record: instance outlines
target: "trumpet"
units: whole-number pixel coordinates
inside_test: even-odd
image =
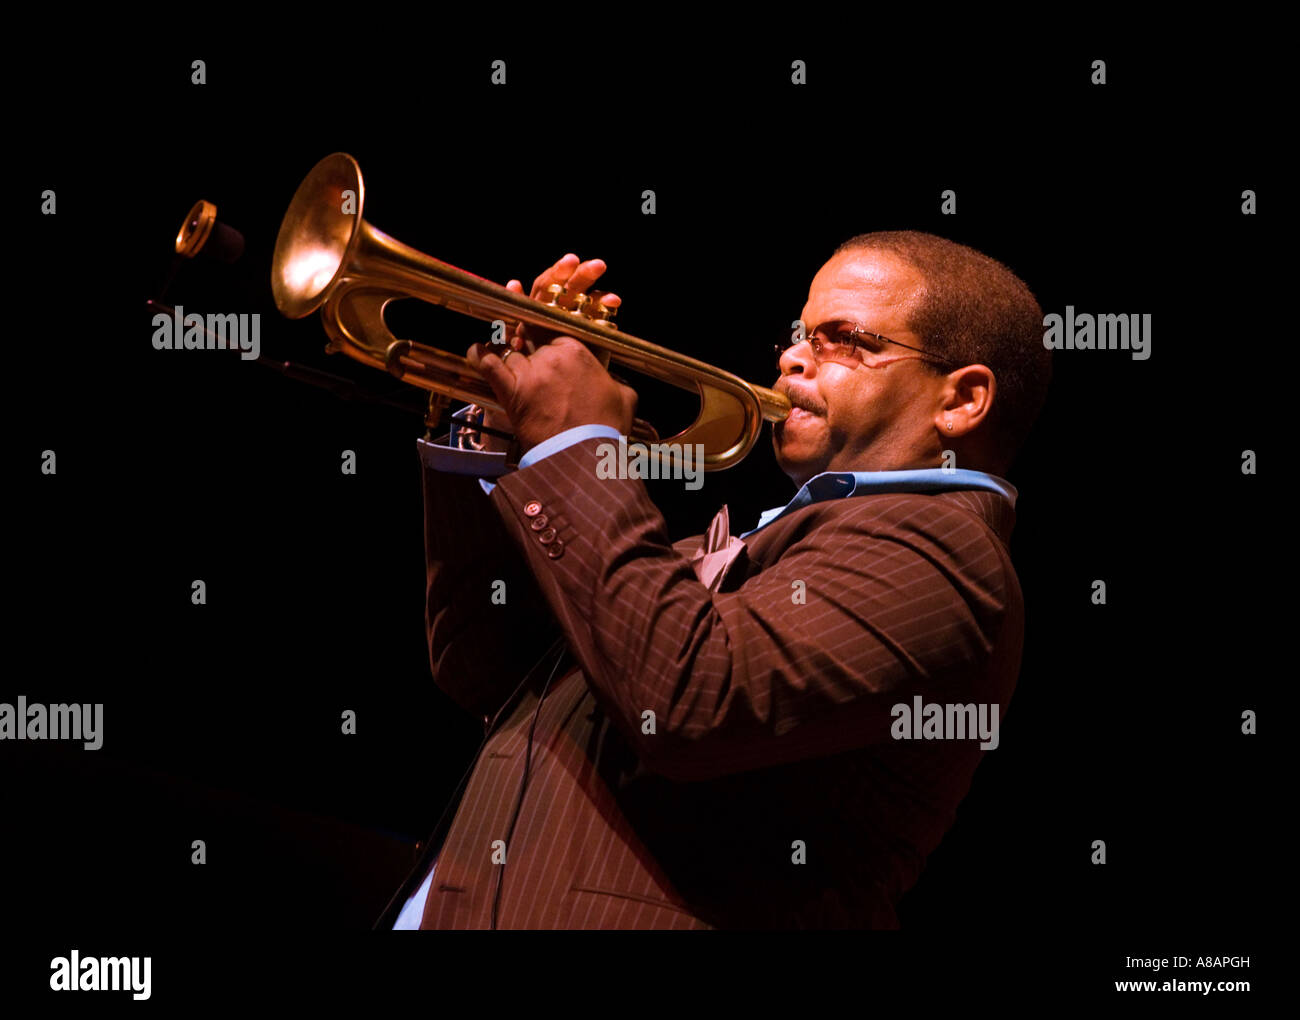
[[[340,352],[431,392],[431,404],[457,399],[504,411],[487,384],[462,356],[392,335],[384,320],[384,309],[393,299],[416,298],[480,320],[503,323],[507,328],[523,323],[571,336],[588,345],[607,367],[612,362],[698,395],[701,409],[691,424],[649,451],[666,459],[672,446],[700,445],[704,471],[731,468],[750,452],[765,421],[784,421],[792,409],[787,397],[771,389],[750,384],[735,375],[617,330],[612,313],[595,294],[570,293],[561,285],[551,285],[548,300],[525,296],[398,242],[363,219],[364,183],[358,162],[346,153],[335,153],[322,159],[300,184],[282,221],[273,258],[272,289],[278,310],[288,318],[303,318],[319,308],[330,352]],[[659,440],[652,426],[639,421],[632,438]]]

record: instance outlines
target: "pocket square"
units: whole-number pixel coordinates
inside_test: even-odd
[[[728,506],[724,505],[714,518],[704,536],[700,546],[692,558],[691,564],[700,581],[711,590],[716,591],[728,568],[745,549],[745,543],[740,539],[730,535]]]

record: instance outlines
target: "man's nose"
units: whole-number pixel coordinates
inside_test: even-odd
[[[811,343],[805,340],[787,347],[781,353],[779,359],[779,367],[782,376],[794,374],[810,375],[815,373],[815,360],[813,356]]]

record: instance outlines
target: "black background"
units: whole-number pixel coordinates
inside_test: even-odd
[[[1028,282],[1045,310],[1152,314],[1151,360],[1120,351],[1058,352],[1048,406],[1010,478],[1021,491],[1013,549],[1028,607],[1024,668],[995,753],[987,754],[953,829],[900,909],[905,929],[1052,956],[1044,972],[1095,991],[1127,955],[1249,953],[1275,884],[1264,757],[1278,677],[1273,657],[1285,577],[1272,527],[1282,455],[1271,408],[1287,387],[1273,258],[1283,197],[1272,150],[1278,101],[1267,64],[1244,50],[1205,61],[1189,50],[1092,42],[1015,47],[868,47],[848,38],[741,47],[684,35],[655,47],[575,47],[477,37],[391,44],[386,29],[341,27],[333,41],[281,46],[156,39],[122,51],[110,74],[71,89],[82,58],[71,49],[29,68],[22,86],[51,99],[16,111],[17,260],[10,263],[11,309],[22,324],[9,341],[9,661],[0,701],[104,702],[105,746],[93,754],[68,744],[3,744],[5,927],[30,932],[37,987],[54,952],[177,952],[187,941],[273,938],[280,954],[307,935],[368,929],[400,882],[477,746],[481,730],[431,683],[424,640],[421,484],[415,446],[422,392],[323,350],[320,319],[284,320],[270,300],[269,263],[280,219],[300,179],[327,152],[350,151],[366,174],[366,219],[405,243],[494,280],[530,279],[568,250],[610,264],[602,284],[624,296],[620,328],[768,385],[777,377],[770,347],[799,313],[812,276],[842,239],[877,228],[929,230],[992,254]],[[182,216],[202,196],[248,240],[237,265],[186,264],[165,295],[190,311],[261,312],[263,360],[300,360],[414,409],[340,397],[224,352],[155,352],[147,300],[161,293]],[[698,533],[725,501],[736,533],[791,494],[765,436],[748,460],[689,494],[677,482],[650,483],[675,536]],[[479,322],[409,306],[392,318],[398,335],[431,335],[458,352],[483,335]],[[688,412],[670,393],[646,388],[639,413],[679,421]],[[1264,719],[1261,737],[1240,734],[1244,709]],[[42,217],[36,195],[55,189],[59,213]],[[793,58],[808,61],[808,86],[789,84]],[[190,865],[191,840],[207,840],[208,865]],[[490,62],[507,60],[508,85],[490,85]],[[1089,84],[1094,58],[1108,60],[1108,84]],[[1245,188],[1259,193],[1260,215],[1240,214]],[[194,58],[207,60],[208,85],[189,84]],[[207,581],[208,605],[190,604],[192,579]],[[341,450],[357,451],[358,474],[339,473]],[[942,190],[956,190],[958,215],[940,215]],[[1257,451],[1259,475],[1241,474],[1242,450]],[[58,475],[39,474],[44,449],[57,451]],[[340,734],[342,710],[358,712],[357,735]],[[1092,580],[1106,580],[1108,604],[1091,605]],[[640,214],[645,188],[656,190],[657,216]],[[1095,839],[1107,841],[1108,864],[1089,863]],[[1086,965],[1057,947],[1091,950]]]

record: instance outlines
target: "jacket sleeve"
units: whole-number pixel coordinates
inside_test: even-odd
[[[664,521],[640,480],[597,478],[597,443],[590,440],[502,479],[491,498],[525,554],[598,699],[649,770],[677,780],[701,779],[845,751],[889,740],[893,704],[955,682],[970,701],[970,675],[986,675],[1009,606],[1020,592],[997,540],[974,515],[924,495],[892,494],[815,505],[781,553],[733,592],[711,593],[667,539]],[[548,545],[530,523],[540,513],[556,534]]]
[[[425,621],[431,671],[436,684],[455,702],[478,717],[494,715],[559,632],[533,578],[476,477],[437,472],[421,464],[425,521],[426,599]]]

